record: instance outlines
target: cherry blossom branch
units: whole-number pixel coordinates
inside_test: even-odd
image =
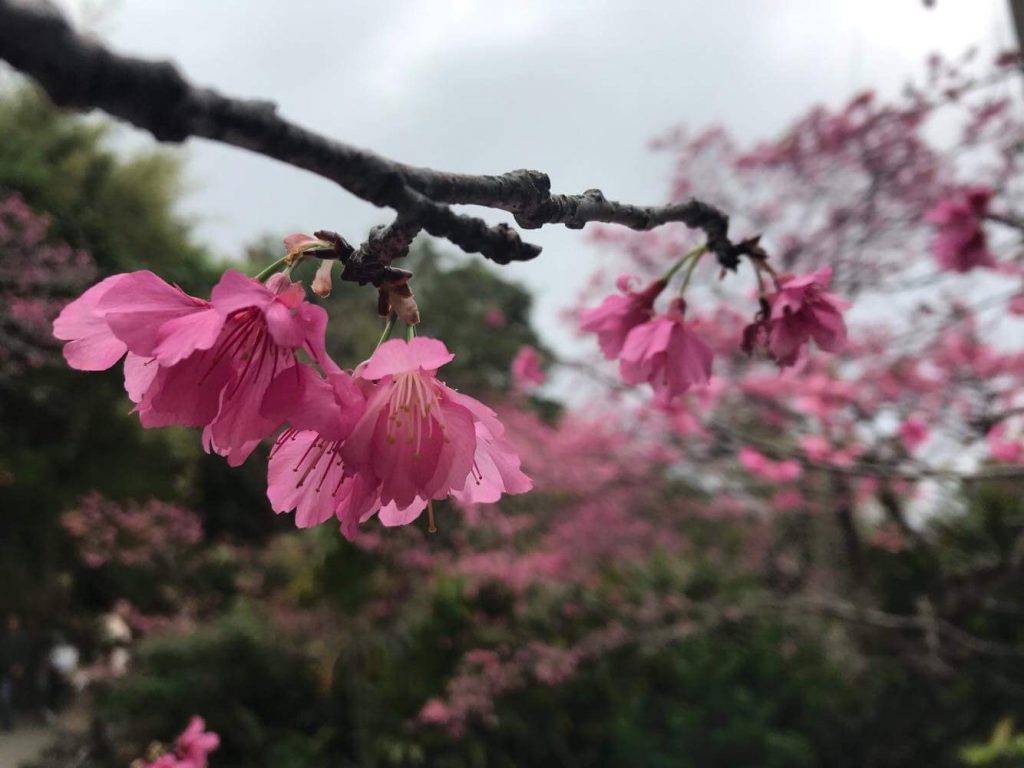
[[[507,224],[489,225],[481,219],[453,212],[449,205],[476,205],[511,213],[522,228],[533,229],[551,223],[577,229],[590,222],[614,223],[642,231],[675,222],[703,231],[722,268],[734,270],[742,257],[765,258],[755,239],[733,244],[728,235],[729,217],[713,206],[696,199],[664,206],[639,206],[607,200],[596,188],[577,195],[551,194],[548,174],[532,170],[518,170],[495,176],[451,173],[404,164],[317,134],[281,117],[271,102],[234,99],[189,83],[172,63],[146,60],[114,53],[95,40],[76,33],[62,13],[47,0],[0,0],[0,58],[38,82],[57,105],[86,109],[97,108],[150,132],[158,140],[174,143],[196,136],[243,148],[321,175],[371,204],[396,210],[396,221],[367,240],[357,254],[355,269],[346,269],[345,279],[379,284],[392,260],[406,254],[412,237],[421,230],[501,264],[534,259],[541,247],[522,241],[517,230]]]

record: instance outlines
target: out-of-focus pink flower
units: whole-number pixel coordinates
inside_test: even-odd
[[[998,423],[989,430],[986,439],[989,451],[993,459],[1000,462],[1013,464],[1024,463],[1024,444],[1019,440],[1009,439],[1006,435],[1006,428],[1005,423]]]
[[[667,285],[666,281],[658,279],[639,292],[635,292],[630,289],[633,278],[627,275],[623,275],[618,278],[616,285],[623,295],[610,295],[596,308],[584,310],[580,313],[580,329],[597,334],[599,344],[605,357],[610,360],[618,357],[631,330],[650,319],[653,314],[653,303]]]
[[[850,305],[825,290],[831,285],[832,267],[828,265],[812,273],[797,277],[779,277],[779,290],[766,298],[770,307],[770,316],[761,318],[744,331],[744,348],[748,353],[762,343],[780,367],[793,366],[797,360],[802,347],[813,339],[822,350],[835,353],[842,351],[846,344],[847,332],[842,313]]]
[[[794,460],[774,461],[752,448],[745,446],[738,451],[738,458],[741,464],[745,469],[769,482],[776,483],[791,482],[799,478],[802,474],[802,466]]]
[[[995,267],[997,263],[988,246],[982,222],[988,213],[988,207],[993,191],[985,186],[967,186],[956,191],[953,195],[940,201],[926,215],[926,220],[937,227],[936,235],[931,242],[932,253],[941,268],[956,272],[964,273],[979,267]]]
[[[183,759],[190,762],[196,768],[207,768],[209,754],[219,748],[220,740],[218,734],[206,730],[205,721],[200,716],[194,716],[185,730],[176,741],[176,750]]]
[[[518,351],[511,365],[511,372],[516,388],[520,390],[527,390],[544,384],[546,377],[540,365],[540,356],[535,348],[525,344]]]
[[[620,353],[620,373],[625,383],[633,385],[646,381],[651,384],[657,395],[666,402],[686,391],[692,385],[705,385],[710,380],[713,352],[684,321],[685,303],[682,299],[674,299],[665,315],[657,316],[636,326],[629,333]]]
[[[827,462],[833,451],[831,444],[826,438],[820,435],[805,435],[798,440],[800,446],[811,461],[818,463],[822,463]]]
[[[910,417],[901,423],[898,433],[900,439],[908,453],[913,453],[928,439],[929,433],[928,427],[919,419],[915,417]]]
[[[1024,316],[1024,294],[1017,294],[1010,298],[1007,305],[1008,312],[1016,316]]]
[[[206,730],[205,721],[200,717],[194,716],[185,730],[176,740],[173,751],[165,754],[147,764],[145,768],[208,768],[208,755],[218,749],[220,744],[219,734]]]
[[[488,327],[497,329],[505,327],[507,321],[504,313],[500,307],[491,307],[484,313],[484,322]]]

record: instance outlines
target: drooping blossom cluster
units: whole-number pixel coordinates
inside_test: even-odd
[[[692,386],[706,385],[710,381],[713,353],[685,319],[686,303],[681,299],[672,299],[665,314],[655,314],[654,302],[669,284],[666,279],[656,280],[639,292],[632,292],[630,276],[621,276],[616,283],[623,295],[609,295],[598,307],[580,312],[580,326],[582,330],[597,334],[602,351],[607,359],[619,359],[620,376],[627,385],[649,383],[658,398],[666,402],[684,393]]]
[[[300,528],[337,518],[347,536],[354,536],[359,523],[377,512],[386,526],[413,522],[432,500],[454,496],[467,503],[496,501],[503,493],[523,493],[531,488],[495,414],[483,404],[444,385],[436,370],[453,358],[442,342],[432,339],[391,340],[380,344],[370,359],[348,374],[327,356],[324,344],[328,313],[307,300],[302,285],[280,271],[264,282],[228,269],[206,300],[191,296],[148,271],[111,275],[64,308],[53,324],[53,335],[66,342],[63,356],[74,369],[105,370],[124,358],[125,387],[144,427],[179,425],[201,428],[205,450],[224,456],[233,467],[243,463],[260,442],[284,428],[272,452],[268,474],[268,495],[276,512],[295,511]],[[316,238],[289,236],[287,263],[324,244]],[[410,322],[419,318],[407,286],[389,289]]]
[[[148,762],[136,761],[144,768],[208,768],[210,754],[220,747],[220,738],[217,733],[206,730],[206,724],[202,717],[193,716],[186,729],[176,739],[172,749]]]
[[[794,366],[801,352],[812,338],[821,350],[834,353],[841,352],[846,345],[847,331],[842,313],[849,305],[826,290],[831,284],[832,268],[827,265],[816,271],[800,277],[782,276],[777,279],[778,291],[763,297],[766,309],[761,312],[756,320],[744,330],[742,347],[748,354],[763,346],[780,367]]]
[[[531,489],[531,482],[520,470],[518,456],[504,436],[504,428],[493,411],[483,404],[446,386],[437,376],[437,370],[454,357],[440,340],[415,337],[410,341],[390,340],[381,344],[370,359],[355,369],[353,377],[338,371],[307,389],[301,412],[291,419],[291,427],[279,437],[270,458],[268,495],[276,512],[296,510],[296,524],[305,528],[336,516],[347,536],[353,537],[359,523],[376,514],[386,526],[403,525],[415,520],[431,501],[453,497],[464,503],[496,502],[503,493],[518,494]]]

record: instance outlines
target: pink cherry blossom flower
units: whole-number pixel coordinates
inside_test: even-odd
[[[525,344],[518,351],[511,365],[511,374],[516,387],[521,392],[544,384],[546,376],[540,365],[540,356],[535,348]]]
[[[175,747],[178,754],[186,761],[196,768],[207,768],[209,754],[219,748],[220,740],[218,734],[206,730],[205,721],[200,716],[194,716],[185,730],[176,740]]]
[[[627,275],[621,275],[615,284],[624,295],[610,295],[596,308],[584,310],[580,313],[580,329],[597,334],[599,344],[606,359],[615,359],[621,352],[628,336],[632,329],[650,319],[653,314],[653,303],[668,284],[662,279],[656,280],[639,292],[633,292],[630,288],[633,278]]]
[[[290,426],[276,443],[268,466],[268,495],[275,512],[296,511],[296,525],[307,528],[337,517],[346,536],[353,539],[360,524],[376,514],[385,526],[403,525],[416,520],[431,500],[454,495],[463,503],[490,503],[504,494],[526,493],[533,485],[520,470],[519,458],[504,437],[504,428],[493,411],[474,399],[451,390],[436,378],[436,370],[453,357],[440,341],[420,338],[407,342],[396,339],[381,345],[371,358],[357,369],[355,380],[342,372],[329,374],[327,383],[308,373],[303,393],[289,418]],[[267,408],[279,408],[285,399],[275,383],[265,401]]]
[[[534,483],[520,470],[520,457],[505,437],[504,426],[492,410],[475,399],[453,392],[456,401],[462,403],[474,416],[477,442],[470,478],[463,489],[453,492],[454,498],[464,505],[495,503],[505,494],[515,495],[525,493],[532,489]]]
[[[66,306],[53,323],[54,337],[66,341],[63,354],[71,367],[81,370],[105,370],[118,361],[132,344],[136,353],[149,357],[154,355],[161,340],[158,333],[164,325],[173,322],[183,324],[209,308],[209,303],[186,294],[175,286],[168,284],[148,270],[111,276],[85,291],[83,295]]]
[[[919,419],[915,417],[910,417],[901,423],[898,433],[900,439],[908,453],[913,453],[928,439],[929,433],[928,427]]]
[[[342,455],[345,462],[358,470],[372,473],[380,481],[382,505],[394,504],[400,509],[407,509],[417,499],[443,499],[465,489],[467,482],[481,468],[474,465],[485,454],[499,471],[505,464],[505,454],[515,455],[503,440],[500,425],[492,411],[474,399],[455,392],[437,378],[436,371],[453,357],[442,342],[435,339],[416,338],[410,341],[392,340],[380,345],[373,355],[356,373],[359,378],[376,384],[367,398],[366,411],[343,446]],[[497,448],[494,453],[478,439],[477,422],[482,422]],[[505,487],[505,476],[498,472],[497,477],[488,477],[509,493],[522,492]]]
[[[847,332],[842,313],[849,305],[826,290],[831,282],[832,270],[830,264],[814,272],[798,277],[781,276],[778,281],[778,291],[766,298],[770,307],[770,314],[757,320],[744,331],[744,348],[749,354],[755,345],[764,344],[772,357],[780,367],[793,366],[796,362],[801,350],[812,338],[821,349],[833,353],[840,352],[846,346]]]
[[[176,739],[173,751],[166,753],[155,760],[146,764],[146,768],[208,768],[208,755],[220,747],[220,739],[217,733],[207,731],[203,718],[194,715],[184,732]]]
[[[214,312],[181,328],[162,328],[163,343],[155,356],[161,367],[137,408],[144,426],[179,424],[204,427],[203,442],[207,450],[226,456],[233,467],[244,461],[258,443],[280,426],[281,421],[262,412],[263,399],[274,380],[295,381],[294,396],[299,398],[298,350],[304,349],[316,363],[329,367],[323,345],[327,319],[325,310],[305,302],[302,286],[277,273],[265,285],[236,271],[227,271],[213,290],[210,302]],[[174,364],[164,366],[166,361],[179,360]]]
[[[931,243],[931,248],[937,262],[942,268],[959,273],[964,273],[979,267],[995,267],[997,263],[988,246],[982,223],[987,213],[993,190],[984,186],[968,186],[957,191],[951,196],[938,202],[926,215],[926,220],[937,227],[936,235]]]
[[[195,298],[146,271],[112,276],[86,291],[81,297],[67,306],[54,323],[54,335],[68,342],[64,354],[73,367],[88,370],[107,369],[128,351],[125,367],[125,386],[145,427],[176,425],[204,427],[203,441],[207,449],[228,457],[232,466],[241,463],[262,439],[282,423],[260,413],[264,393],[279,374],[299,366],[296,354],[302,348],[323,367],[330,367],[323,345],[326,311],[305,302],[302,287],[282,274],[272,276],[266,285],[230,269],[215,287],[210,302]]]
[[[674,299],[666,313],[635,326],[628,334],[620,354],[620,373],[624,382],[633,385],[648,381],[659,397],[666,402],[686,391],[692,385],[706,385],[710,379],[713,354],[711,348],[684,322],[685,302],[681,299]]]

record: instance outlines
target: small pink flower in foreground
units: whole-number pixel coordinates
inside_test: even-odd
[[[660,398],[667,401],[684,392],[692,385],[705,385],[710,380],[713,352],[684,322],[685,302],[681,299],[674,299],[665,315],[657,316],[633,328],[627,336],[620,355],[620,371],[623,381],[631,385],[648,382]]]
[[[596,333],[598,337],[598,342],[606,359],[610,360],[618,357],[631,330],[650,319],[653,314],[653,305],[655,300],[665,288],[668,283],[661,279],[655,281],[639,292],[630,291],[630,286],[633,279],[627,275],[622,275],[616,280],[617,287],[624,295],[610,295],[596,308],[584,310],[580,313],[580,328],[585,331]]]
[[[774,461],[752,448],[745,446],[739,450],[738,457],[741,464],[745,469],[769,482],[776,483],[792,482],[802,476],[802,466],[794,460]]]
[[[186,729],[176,740],[176,751],[186,760],[190,761],[197,768],[206,768],[208,755],[220,747],[220,739],[217,733],[206,731],[205,721],[200,716],[194,716]]]
[[[988,246],[982,222],[988,213],[988,207],[993,191],[986,186],[969,186],[958,190],[954,195],[939,202],[926,214],[926,220],[937,227],[936,235],[931,243],[931,248],[937,262],[942,268],[959,273],[964,273],[979,267],[995,267],[997,263]]]
[[[928,439],[929,433],[928,427],[919,419],[914,417],[910,417],[901,423],[898,432],[900,439],[908,453],[913,453]]]
[[[546,377],[540,365],[540,357],[535,347],[525,345],[520,348],[511,364],[511,374],[517,390],[527,390],[544,384]]]
[[[220,744],[220,737],[212,731],[206,731],[205,721],[200,716],[194,716],[186,729],[176,740],[173,751],[163,755],[156,760],[147,764],[146,768],[207,768],[209,754],[218,749]]]
[[[803,346],[813,339],[822,350],[835,353],[842,351],[846,344],[847,332],[842,313],[850,305],[826,290],[831,283],[832,271],[830,264],[814,272],[798,277],[783,276],[778,279],[778,292],[766,297],[770,310],[768,317],[762,317],[744,330],[743,348],[750,354],[755,346],[763,344],[780,367],[795,365]]]

